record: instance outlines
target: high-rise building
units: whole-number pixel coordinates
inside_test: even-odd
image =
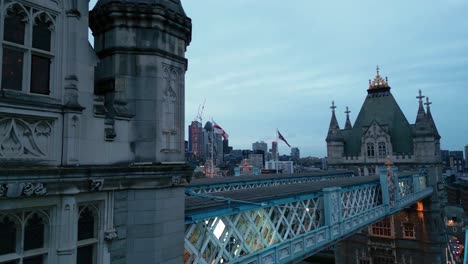
[[[276,141],[272,141],[272,149],[271,147],[272,159],[274,160],[278,160],[279,157],[277,156],[279,155],[278,150],[278,142]]]
[[[464,148],[465,160],[465,167],[468,168],[468,146],[467,144]]]
[[[252,151],[260,150],[263,151],[264,155],[264,160],[267,161],[268,157],[268,144],[263,141],[260,142],[256,141],[258,142],[252,143]]]
[[[188,140],[189,141],[188,152],[196,159],[201,160],[205,158],[205,151],[204,147],[205,143],[204,138],[205,140],[204,134],[204,130],[201,123],[197,121],[192,121],[188,128],[189,135]]]
[[[300,158],[300,152],[299,148],[295,147],[294,147],[292,148],[291,149],[291,160],[295,162],[297,162]]]
[[[369,81],[369,87],[362,108],[352,126],[349,117],[350,110],[346,110],[346,122],[344,129],[340,129],[335,113],[336,106],[332,103],[332,114],[328,134],[326,138],[329,168],[345,168],[354,170],[357,175],[372,175],[379,174],[378,167],[384,165],[388,159],[392,160],[400,171],[418,169],[422,167],[427,168],[431,183],[442,181],[440,149],[440,136],[431,114],[429,98],[423,103],[423,97],[419,90],[419,105],[416,119],[414,124],[410,124],[401,110],[391,92],[387,79],[381,77],[377,67],[377,75],[373,81]],[[391,216],[366,228],[359,233],[340,243],[335,253],[338,263],[445,263],[445,249],[444,224],[440,217],[441,211],[441,206],[438,199],[440,190],[434,189],[434,195],[420,202],[424,209],[424,213],[414,206]],[[420,225],[421,221],[432,224],[430,226]]]

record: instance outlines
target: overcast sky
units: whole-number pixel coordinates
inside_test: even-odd
[[[468,141],[468,0],[402,0],[386,1],[364,0],[356,1],[262,0],[181,0],[186,12],[193,22],[192,40],[187,53],[189,65],[186,75],[186,127],[195,118],[199,105],[206,101],[204,116],[205,121],[212,118],[229,133],[230,144],[236,149],[250,149],[253,142],[262,140],[270,143],[274,138],[277,127],[291,145],[299,147],[302,156],[326,156],[325,139],[331,115],[329,105],[335,100],[338,121],[343,129],[345,118],[345,107],[350,106],[352,123],[358,113],[367,93],[368,79],[374,78],[376,65],[380,66],[382,75],[388,77],[393,94],[410,123],[414,123],[418,105],[416,97],[419,89],[433,102],[431,110],[441,136],[443,149],[461,149]],[[280,144],[280,154],[289,154],[291,150],[284,144]]]

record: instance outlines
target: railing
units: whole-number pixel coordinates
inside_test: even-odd
[[[387,216],[392,214],[417,201],[426,197],[432,193],[432,188],[426,185],[426,174],[422,173],[415,175],[398,178],[396,168],[392,168],[393,176],[387,178],[387,169],[381,170],[380,180],[376,180],[351,186],[326,188],[309,194],[262,202],[258,204],[251,203],[247,206],[241,206],[232,210],[219,210],[219,214],[202,219],[201,216],[209,216],[202,212],[187,216],[186,221],[185,254],[185,263],[248,263],[252,264],[283,263],[299,260],[311,255],[333,244],[344,237]],[[389,184],[388,179],[394,182],[393,189]]]
[[[195,181],[190,185],[186,187],[186,190],[196,193],[209,193],[240,190],[260,188],[265,187],[285,185],[290,184],[305,183],[317,181],[321,181],[339,178],[352,177],[353,173],[349,170],[344,172],[324,173],[311,173],[295,174],[275,175],[275,174],[259,176],[250,176],[232,177],[221,179],[218,183],[216,179],[208,180],[203,180]]]

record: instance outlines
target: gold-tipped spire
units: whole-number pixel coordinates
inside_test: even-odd
[[[376,71],[377,72],[376,76],[373,81],[369,80],[369,89],[386,88],[390,87],[389,86],[388,83],[388,79],[386,76],[384,80],[380,75],[380,69],[378,65],[377,64]]]

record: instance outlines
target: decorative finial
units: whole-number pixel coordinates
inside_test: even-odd
[[[388,167],[391,167],[393,164],[392,159],[390,155],[387,155],[386,161],[385,165]]]
[[[335,112],[335,108],[337,108],[335,105],[334,101],[332,101],[332,106],[330,107],[332,110],[332,112]]]
[[[426,97],[426,103],[423,103],[426,105],[427,109],[430,109],[430,105],[433,103],[429,101],[429,97]]]
[[[420,104],[422,104],[423,101],[421,100],[426,96],[423,96],[421,91],[419,88],[419,96],[415,97],[418,99],[419,99]]]
[[[347,105],[346,108],[346,112],[345,110],[344,114],[345,112],[348,117],[350,112],[351,114],[351,112],[348,107]]]
[[[377,74],[373,81],[369,80],[369,89],[380,88],[388,88],[388,80],[387,76],[384,80],[380,75],[380,66],[379,68],[378,64],[376,68]]]

